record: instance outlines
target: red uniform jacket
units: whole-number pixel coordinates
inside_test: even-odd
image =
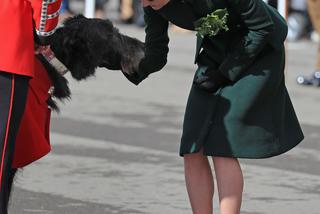
[[[0,7],[0,71],[3,71],[32,77],[34,72],[33,66],[34,58],[33,20],[34,21],[37,33],[40,36],[49,36],[54,33],[58,20],[58,11],[61,4],[61,0],[1,0]]]
[[[51,83],[45,70],[41,63],[35,58],[34,51],[34,41],[33,34],[35,26],[38,36],[45,37],[52,35],[54,32],[58,22],[58,11],[61,4],[61,0],[1,0],[0,7],[0,71],[33,77],[30,82],[30,84],[25,112],[22,119],[20,128],[18,132],[14,157],[13,167],[17,168],[22,167],[38,159],[46,154],[50,151],[49,138],[49,129],[50,111],[47,106],[46,101],[49,95],[48,93]]]

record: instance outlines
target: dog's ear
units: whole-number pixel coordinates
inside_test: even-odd
[[[58,59],[70,70],[71,74],[75,79],[79,80],[84,79],[94,74],[96,66],[93,58],[90,54],[89,44],[88,43],[89,41],[85,39],[83,29],[80,29],[80,25],[75,25],[67,28],[63,28],[59,31],[57,31],[58,36],[56,36],[55,41],[52,45],[52,49]]]

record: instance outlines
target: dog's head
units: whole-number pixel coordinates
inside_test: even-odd
[[[130,76],[134,75],[135,73],[139,72],[139,64],[141,60],[145,57],[145,47],[144,43],[143,43],[137,39],[123,35],[120,35],[121,39],[121,48],[120,53],[121,57],[120,62],[122,72]]]
[[[97,67],[105,67],[112,70],[121,70],[126,73],[130,74],[136,72],[140,61],[144,56],[144,44],[138,40],[121,34],[119,32],[110,21],[99,19],[88,19],[81,15],[74,17],[66,20],[61,28],[57,29],[52,41],[51,48],[58,59],[66,65],[75,79],[80,80],[85,78],[94,74]]]

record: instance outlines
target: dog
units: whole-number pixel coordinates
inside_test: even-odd
[[[104,67],[110,70],[119,70],[129,79],[139,72],[139,64],[145,55],[145,44],[137,39],[121,34],[117,28],[115,28],[110,20],[97,19],[95,18],[91,19],[87,18],[82,15],[78,15],[68,19],[64,22],[62,27],[58,28],[52,38],[50,46],[56,58],[62,62],[70,72],[72,77],[79,81],[86,79],[90,76],[94,75],[97,67]],[[68,81],[41,55],[38,57],[46,68],[53,83],[52,97],[62,100],[70,98],[70,90],[68,86]],[[53,109],[58,110],[56,103],[51,99],[47,102]]]
[[[121,34],[118,29],[114,27],[111,21],[99,19],[88,19],[81,15],[65,20],[63,27],[59,28],[54,35],[51,48],[57,58],[70,70],[72,77],[78,80],[84,79],[94,74],[97,67],[104,67],[111,70],[121,70],[124,74],[132,75],[137,72],[139,63],[144,56],[144,43],[134,38]]]

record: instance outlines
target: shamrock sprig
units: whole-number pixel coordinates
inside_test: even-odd
[[[197,32],[197,36],[205,37],[206,36],[212,37],[218,34],[220,30],[224,29],[222,30],[228,31],[229,29],[227,25],[227,18],[229,14],[226,8],[224,9],[219,9],[198,20],[195,24],[196,24],[196,28],[195,29]]]

